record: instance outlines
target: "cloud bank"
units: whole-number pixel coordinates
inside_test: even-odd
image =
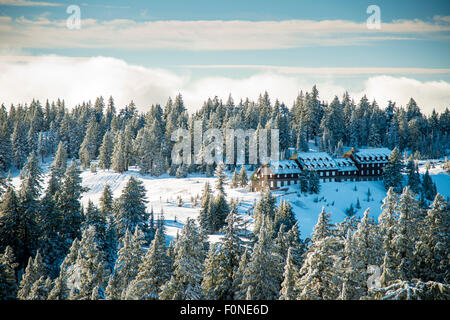
[[[259,70],[249,77],[238,79],[226,77],[202,77],[193,79],[189,69],[177,73],[162,69],[150,68],[129,64],[122,60],[107,57],[71,58],[52,56],[40,57],[1,57],[0,62],[0,102],[8,106],[12,103],[28,103],[34,98],[44,101],[48,100],[64,99],[69,107],[89,100],[93,101],[99,96],[108,97],[112,95],[116,102],[117,107],[121,108],[133,100],[141,111],[148,110],[149,106],[154,103],[165,104],[169,96],[173,97],[178,93],[182,94],[190,112],[199,109],[207,98],[216,96],[226,100],[230,92],[236,102],[247,97],[254,100],[263,92],[267,90],[273,102],[278,98],[290,107],[300,90],[309,91],[315,83],[318,87],[321,100],[331,101],[335,95],[341,96],[347,90],[357,102],[365,93],[370,100],[375,99],[381,107],[385,107],[388,100],[393,100],[399,105],[406,105],[410,97],[414,98],[425,113],[430,113],[433,108],[440,112],[450,105],[450,83],[443,81],[432,81],[426,82],[402,76],[384,75],[368,75],[359,88],[349,88],[337,83],[337,79],[323,77],[318,80],[310,78],[311,70],[304,74],[292,74],[280,73],[275,70]]]
[[[149,21],[139,22],[127,19],[118,19],[103,21],[92,19],[81,19],[81,29],[67,29],[65,20],[51,20],[46,17],[39,17],[35,19],[0,17],[0,31],[2,35],[1,47],[40,48],[119,48],[131,50],[165,49],[178,50],[264,50],[283,49],[314,46],[366,45],[377,41],[396,40],[416,40],[437,37],[447,37],[450,30],[449,18],[437,16],[431,21],[413,20],[398,20],[382,23],[380,30],[369,30],[364,22],[357,22],[345,20],[320,20],[247,21],[243,20],[226,21],[222,20],[168,21]],[[83,9],[80,16],[83,18]]]

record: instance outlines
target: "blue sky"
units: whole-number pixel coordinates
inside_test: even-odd
[[[307,90],[316,83],[324,101],[347,90],[357,99],[366,94],[383,106],[390,98],[402,105],[413,95],[428,113],[433,108],[441,111],[450,104],[450,1],[361,1],[357,0],[273,1],[180,1],[54,1],[0,0],[0,72],[0,87],[9,86],[0,96],[7,103],[25,102],[33,96],[41,98],[45,96],[66,98],[71,103],[78,103],[97,94],[118,96],[121,105],[134,98],[144,109],[151,103],[164,103],[168,96],[181,91],[194,111],[207,97],[217,95],[225,99],[230,92],[237,100],[246,96],[253,98],[265,90],[289,105],[299,90]],[[366,26],[367,15],[366,10],[369,5],[378,5],[381,13],[381,29],[369,30]],[[66,20],[70,15],[65,10],[70,5],[79,5],[81,12],[81,29],[69,30],[66,26]],[[25,81],[27,90],[15,90],[14,84]],[[94,84],[101,81],[102,85],[94,86],[84,80],[88,73]],[[70,81],[62,85],[60,79],[71,73]],[[42,73],[50,78],[46,87],[42,83]],[[41,78],[31,74],[33,70],[41,73]],[[141,83],[129,78],[142,78]],[[129,89],[129,83],[137,84]],[[91,64],[95,60],[95,69]]]

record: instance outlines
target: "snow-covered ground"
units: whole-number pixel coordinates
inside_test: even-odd
[[[96,205],[105,185],[108,184],[111,188],[115,197],[119,197],[130,176],[138,177],[143,183],[147,191],[148,209],[154,208],[155,218],[163,207],[167,232],[169,242],[182,228],[187,218],[196,218],[199,211],[199,206],[193,206],[191,198],[201,194],[204,183],[209,181],[213,190],[216,178],[198,174],[192,174],[185,178],[175,178],[166,174],[159,177],[153,177],[149,175],[141,175],[136,168],[131,167],[129,171],[121,174],[108,170],[98,170],[95,174],[87,170],[82,171],[83,186],[88,187],[89,191],[83,194],[82,203],[86,206],[90,198]],[[380,206],[386,194],[382,181],[363,181],[359,182],[331,182],[321,183],[321,191],[319,195],[304,195],[299,193],[298,185],[292,185],[285,191],[273,191],[278,203],[283,198],[289,200],[298,220],[302,238],[310,236],[322,207],[331,213],[332,222],[340,222],[346,217],[345,210],[353,203],[354,208],[358,198],[362,209],[357,210],[357,215],[361,216],[365,210],[370,207],[370,216],[377,218],[381,211]],[[248,228],[252,228],[251,208],[261,195],[255,192],[249,192],[242,188],[232,189],[227,185],[225,190],[229,199],[238,199],[240,204],[237,210],[250,222]],[[433,181],[437,184],[437,189],[445,198],[450,197],[450,175],[444,172],[437,160],[435,165],[429,171]],[[20,181],[18,172],[12,172],[12,178],[14,186],[19,187]],[[420,161],[419,168],[422,175],[425,171],[425,161]],[[46,173],[51,162],[47,161],[41,165]],[[182,207],[177,206],[177,196],[181,196],[183,203]],[[209,240],[217,240],[221,235],[212,235]],[[368,189],[370,189],[370,201],[366,201]]]

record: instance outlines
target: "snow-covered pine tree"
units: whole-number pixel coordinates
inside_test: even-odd
[[[53,161],[51,167],[52,174],[54,174],[57,179],[60,180],[63,178],[67,168],[67,153],[63,143],[60,141]]]
[[[399,200],[399,215],[397,233],[393,240],[394,246],[394,256],[398,264],[396,268],[398,279],[408,281],[415,277],[415,273],[414,266],[417,262],[414,253],[415,242],[418,238],[422,215],[418,202],[408,186],[404,188]]]
[[[232,188],[236,188],[238,187],[238,183],[239,183],[237,170],[235,167],[231,181],[230,187]]]
[[[65,175],[65,179],[57,196],[57,205],[63,217],[63,230],[64,238],[71,242],[74,238],[80,237],[81,233],[81,227],[83,216],[82,216],[80,199],[82,194],[88,190],[81,185],[82,181],[80,174],[81,173],[77,164],[76,161],[72,160],[71,164],[67,169]]]
[[[408,179],[408,184],[410,188],[414,193],[418,194],[420,191],[420,176],[418,172],[418,168],[414,162],[412,155],[409,156],[408,162],[406,166],[406,172]]]
[[[272,238],[273,232],[271,224],[265,220],[261,226],[257,242],[251,255],[249,263],[245,270],[243,279],[241,285],[241,290],[246,290],[246,299],[263,300],[269,300],[278,299],[281,288],[281,284],[283,275],[283,269],[282,258],[276,253]]]
[[[360,282],[358,286],[362,291],[360,292],[361,296],[367,294],[368,286],[367,288],[368,271],[370,266],[380,266],[382,262],[382,239],[379,235],[378,226],[374,223],[373,219],[369,217],[370,209],[369,207],[364,213],[363,217],[358,225],[357,229],[352,237],[353,253],[353,257],[359,266],[356,271],[364,280]]]
[[[139,300],[157,300],[162,286],[169,281],[172,272],[171,259],[167,256],[165,248],[165,239],[164,235],[158,227],[155,236],[141,263],[139,264],[137,276],[129,285],[126,292],[126,299]]]
[[[123,236],[127,230],[134,230],[138,226],[145,234],[147,231],[147,226],[148,214],[146,211],[146,191],[141,180],[131,177],[130,177],[117,202],[117,209],[114,218],[118,233],[119,238]]]
[[[19,286],[19,290],[17,294],[17,299],[25,300],[29,299],[32,288],[34,283],[39,280],[40,277],[46,275],[46,271],[44,262],[41,255],[39,251],[35,255],[34,259],[30,257],[28,261],[28,264],[22,276]]]
[[[98,156],[99,161],[98,164],[99,168],[104,169],[109,169],[111,168],[113,149],[114,151],[113,136],[111,132],[112,131],[108,131],[104,134],[103,138],[102,143],[99,149],[99,158]]]
[[[82,237],[79,244],[78,253],[75,261],[71,268],[75,272],[77,281],[72,285],[71,292],[68,298],[72,300],[90,300],[94,289],[98,286],[104,289],[106,277],[105,265],[103,252],[98,247],[95,240],[96,232],[94,227],[91,227],[83,231]]]
[[[281,285],[280,297],[278,298],[281,300],[296,300],[297,296],[295,289],[295,284],[297,280],[298,275],[298,271],[292,257],[291,252],[292,248],[290,247],[288,251],[286,262],[284,269],[283,279],[284,279]]]
[[[11,300],[16,299],[17,291],[18,290],[17,286],[15,269],[18,265],[15,260],[16,260],[11,247],[7,246],[2,254],[0,254],[0,300]]]
[[[97,122],[93,116],[89,122],[83,141],[80,147],[79,156],[80,161],[83,168],[88,168],[90,164],[91,160],[95,159],[97,154],[98,147],[99,133],[99,126]]]
[[[400,192],[402,188],[402,183],[403,177],[402,179],[401,171],[403,167],[401,160],[401,155],[397,148],[394,148],[389,158],[389,163],[384,167],[383,172],[383,177],[384,185],[387,191],[391,187],[393,187],[395,192]]]
[[[246,187],[248,183],[248,177],[246,169],[244,165],[242,165],[239,175],[239,186],[242,188]]]
[[[394,238],[397,232],[398,224],[397,226],[398,212],[398,196],[394,191],[393,187],[390,187],[381,207],[383,210],[378,219],[379,221],[379,227],[383,240],[383,245],[384,255],[383,262],[381,266],[382,272],[380,280],[382,286],[386,286],[391,282],[395,280],[397,276],[395,270],[397,263],[394,256]]]
[[[118,252],[118,256],[114,268],[114,270],[109,279],[106,289],[106,296],[108,300],[118,300],[125,297],[127,288],[131,281],[132,281],[136,278],[138,271],[138,266],[142,263],[143,249],[142,247],[144,238],[142,233],[137,226],[133,236],[127,229],[121,240],[120,248]]]
[[[264,188],[261,192],[261,198],[256,204],[254,208],[254,217],[255,221],[254,228],[254,234],[257,235],[260,233],[260,228],[267,216],[267,218],[273,223],[275,216],[275,204],[276,200],[272,195],[269,188]]]
[[[205,241],[204,236],[199,230],[193,219],[188,219],[175,245],[175,251],[174,270],[170,280],[163,287],[160,295],[160,299],[169,300],[198,300],[204,297],[201,285],[203,278],[203,274],[205,255],[204,249],[205,247]]]
[[[299,273],[299,280],[295,286],[299,293],[298,298],[302,300],[318,300],[337,299],[342,285],[336,275],[335,263],[342,245],[340,241],[334,236],[333,227],[330,222],[330,214],[325,212],[325,207],[319,215],[318,221],[313,230],[313,235],[309,246],[305,255],[305,259]]]
[[[414,255],[419,258],[416,265],[417,275],[424,281],[435,281],[443,283],[448,283],[450,279],[449,260],[450,234],[450,225],[449,204],[445,202],[442,195],[437,194],[429,210],[427,210],[427,215],[421,228],[418,242],[416,242]]]
[[[52,282],[50,278],[48,277],[41,276],[38,280],[33,283],[29,296],[26,298],[29,300],[47,300],[47,299],[52,288]]]
[[[115,137],[113,153],[112,152],[111,163],[112,169],[116,172],[120,173],[124,172],[128,170],[127,160],[125,150],[124,132],[122,131],[118,131]]]
[[[433,182],[429,174],[429,170],[427,169],[423,177],[422,184],[422,188],[424,195],[426,199],[432,201],[435,197],[437,192],[436,187],[436,186]]]
[[[206,234],[212,233],[213,228],[211,218],[211,214],[210,210],[213,209],[213,199],[212,192],[210,187],[209,182],[205,182],[203,189],[201,198],[200,203],[200,212],[198,217],[199,225],[202,231]]]

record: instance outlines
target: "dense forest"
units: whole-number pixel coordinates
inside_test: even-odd
[[[401,153],[406,150],[417,159],[443,157],[450,146],[450,116],[448,108],[441,114],[423,115],[413,98],[404,109],[391,103],[383,109],[363,97],[356,105],[347,94],[340,100],[336,97],[329,105],[320,101],[317,89],[313,87],[311,92],[301,93],[290,109],[278,101],[272,103],[266,93],[255,102],[247,100],[235,104],[231,97],[224,103],[217,98],[207,100],[199,111],[189,115],[180,94],[163,107],[154,104],[147,113],[140,113],[132,102],[117,112],[112,96],[105,105],[103,98],[68,109],[61,100],[43,105],[38,101],[0,109],[0,167],[2,174],[0,189],[0,299],[73,300],[106,299],[227,299],[450,299],[449,251],[450,239],[449,205],[438,192],[427,174],[421,180],[411,156],[404,168]],[[245,187],[249,181],[244,166],[228,183],[224,165],[176,165],[171,163],[171,132],[180,127],[192,130],[195,120],[201,120],[204,128],[279,129],[281,151],[291,147],[305,151],[308,141],[315,141],[321,150],[336,154],[342,146],[386,146],[393,149],[385,181],[387,193],[378,222],[369,217],[370,208],[361,217],[351,216],[337,224],[330,223],[330,213],[323,208],[311,237],[303,240],[299,233],[297,220],[289,202],[283,200],[278,206],[270,190],[264,189],[253,209],[254,229],[249,233],[236,209],[237,204],[227,198],[225,185]],[[91,202],[84,208],[80,200],[84,191],[80,175],[82,169],[111,169],[122,173],[135,164],[141,172],[157,176],[167,172],[175,177],[184,177],[190,172],[203,172],[217,177],[215,186],[205,185],[200,200],[200,213],[196,222],[190,218],[176,239],[167,246],[165,238],[164,212],[148,212],[145,188],[139,179],[131,177],[119,197],[115,198],[107,184],[97,206]],[[9,170],[20,170],[21,186],[15,189],[8,174]],[[52,158],[48,180],[44,187],[44,174],[40,162]],[[207,234],[221,232],[224,236],[216,243],[207,242]],[[409,182],[404,186],[400,174],[405,170]]]

